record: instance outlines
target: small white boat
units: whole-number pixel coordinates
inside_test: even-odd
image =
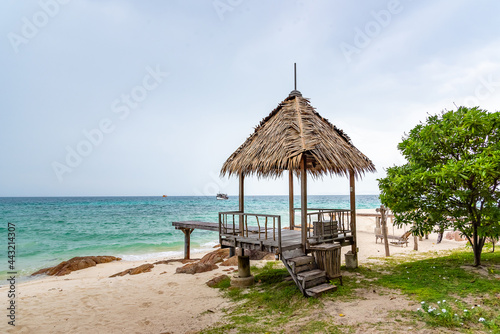
[[[226,200],[228,199],[228,195],[227,194],[219,193],[216,195],[216,199],[219,200]]]

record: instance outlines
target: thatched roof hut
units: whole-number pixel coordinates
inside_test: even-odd
[[[361,176],[366,172],[375,172],[375,167],[371,160],[357,149],[346,134],[316,112],[315,108],[311,106],[309,100],[303,97],[300,92],[295,90],[265,118],[259,124],[245,142],[227,159],[222,168],[221,175],[254,175],[266,177],[277,177],[282,175],[285,170],[291,170],[299,174],[301,157],[306,156],[307,160],[306,169],[312,176],[320,176],[326,174],[332,174],[349,176],[350,171],[354,172],[355,176]]]
[[[243,144],[230,156],[221,169],[221,176],[239,175],[239,212],[244,213],[244,177],[248,175],[256,175],[260,177],[277,177],[282,175],[285,170],[289,170],[289,205],[290,229],[294,229],[295,212],[293,196],[293,174],[300,176],[301,188],[301,227],[307,226],[307,173],[317,177],[327,174],[333,174],[347,176],[350,180],[350,205],[351,227],[353,236],[352,251],[357,265],[356,223],[355,214],[355,178],[360,177],[366,172],[375,172],[375,167],[371,160],[357,149],[346,134],[317,113],[308,100],[298,90],[293,90],[285,100],[265,118],[261,122]],[[301,228],[301,243],[304,251],[306,251],[307,228]]]

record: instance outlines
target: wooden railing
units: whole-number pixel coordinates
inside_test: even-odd
[[[337,234],[342,234],[345,236],[352,233],[351,222],[351,211],[347,209],[330,209],[308,208],[307,211],[307,233],[308,237],[323,237],[321,230],[315,229],[315,225],[319,226],[323,226],[325,224],[330,224],[331,228],[337,227]],[[293,209],[300,212],[301,208],[295,208]],[[301,225],[293,225],[296,227],[301,227]]]
[[[238,236],[245,238],[250,238],[260,240],[270,240],[277,241],[279,247],[281,250],[281,216],[277,215],[245,213],[240,211],[230,211],[228,212],[219,212],[219,237]]]

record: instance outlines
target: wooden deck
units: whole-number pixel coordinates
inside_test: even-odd
[[[236,223],[234,232],[230,227],[223,234],[219,234],[221,246],[224,248],[231,247],[240,247],[244,249],[258,250],[278,254],[287,250],[295,249],[301,246],[301,234],[300,230],[281,229],[281,249],[279,249],[278,234],[272,235],[272,229],[268,229],[267,240],[265,237],[265,230],[261,228],[259,234],[259,228],[256,226],[247,226],[249,234],[244,236],[238,235],[239,227]],[[219,231],[219,223],[195,221],[183,221],[181,222],[173,222],[172,225],[176,228],[184,231],[198,229],[213,231]],[[308,241],[311,246],[319,243],[332,242],[338,243],[342,246],[352,245],[354,237],[350,234],[340,234],[334,238],[319,241],[314,238],[308,238]]]
[[[234,219],[228,224],[227,219],[222,221],[219,216],[220,223],[215,223],[196,221],[172,222],[174,227],[183,231],[185,235],[185,258],[189,259],[190,243],[190,235],[195,228],[212,231],[217,231],[219,235],[219,240],[222,248],[230,248],[233,255],[236,248],[264,251],[278,255],[297,286],[305,297],[315,297],[327,291],[335,291],[337,287],[328,283],[328,279],[339,278],[342,285],[342,277],[340,273],[340,250],[342,246],[354,244],[354,237],[350,231],[343,230],[344,233],[338,233],[337,228],[328,230],[329,233],[323,233],[333,224],[338,225],[337,221],[328,222],[325,226],[316,221],[309,229],[305,251],[301,243],[302,235],[301,230],[277,229],[273,220],[272,228],[268,227],[266,218],[264,224],[259,224],[257,219],[257,226],[247,225],[247,219],[239,219],[243,222],[241,226]],[[239,271],[244,258],[248,263],[248,269],[250,265],[249,257],[238,257]],[[315,256],[307,256],[311,251]],[[281,222],[278,217],[278,228]],[[311,237],[311,228],[313,236]]]

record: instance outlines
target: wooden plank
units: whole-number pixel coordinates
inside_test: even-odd
[[[307,289],[306,290],[307,295],[311,296],[312,297],[317,297],[321,294],[330,291],[335,291],[337,290],[337,286],[326,283]]]
[[[218,223],[205,222],[199,221],[183,221],[181,222],[174,222],[173,221],[172,226],[176,227],[176,229],[187,228],[197,228],[205,230],[216,231],[218,231]]]
[[[312,263],[314,262],[314,258],[311,256],[301,256],[297,257],[288,259],[287,260],[289,264],[293,263],[294,264],[297,266],[299,266]]]
[[[379,217],[381,216],[380,213],[356,213],[356,216],[369,217]],[[390,218],[394,218],[394,214],[386,214],[386,216]]]
[[[323,277],[318,277],[310,280],[302,281],[303,287],[306,289],[319,285],[326,282],[327,280],[326,276],[321,276]]]
[[[304,252],[306,252],[307,232],[306,225],[307,227],[307,176],[306,165],[307,161],[306,154],[303,152],[302,157],[300,164],[301,170],[301,226],[305,228],[301,228],[301,241],[302,247]]]
[[[325,271],[319,269],[315,269],[310,271],[300,273],[296,276],[301,280],[310,280],[322,277],[323,276],[325,276]]]
[[[218,223],[207,222],[197,221],[183,221],[179,222],[172,222],[172,226],[173,226],[177,229],[188,228],[199,229],[213,231],[218,231]],[[248,228],[250,233],[258,233],[258,227],[256,226],[249,226]],[[232,232],[232,228],[229,228],[226,230]],[[239,231],[239,228],[237,224],[235,228]],[[261,229],[261,234],[263,230],[264,229]]]
[[[356,215],[355,194],[355,177],[354,172],[352,169],[349,173],[350,185],[350,198],[351,220],[351,227],[353,235],[352,253],[355,255],[356,262],[357,264],[357,250],[356,229]]]
[[[240,212],[244,212],[244,176],[241,172],[239,175],[239,210]],[[240,235],[243,235],[243,217],[241,216],[238,217],[239,219]]]
[[[309,247],[310,250],[330,250],[338,248],[340,248],[340,245],[336,244],[328,244],[322,243],[324,244],[320,244],[313,246]]]
[[[313,270],[318,268],[316,264],[314,262],[308,264],[297,266],[293,266],[293,268],[292,268],[295,274],[297,274],[301,272]]]
[[[289,173],[289,226],[290,230],[294,230],[294,222],[295,216],[294,208],[294,204],[293,177],[293,172],[290,168]]]

